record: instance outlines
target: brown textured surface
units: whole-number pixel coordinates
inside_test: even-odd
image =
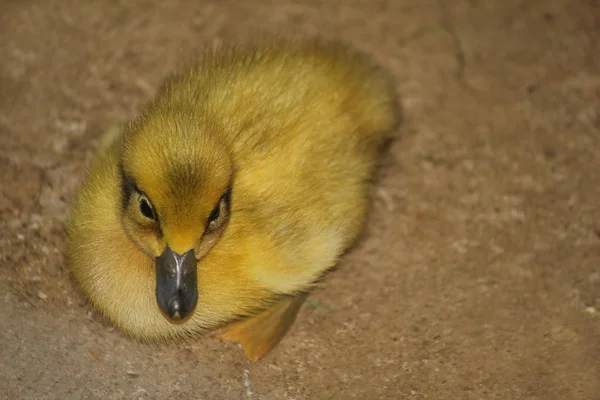
[[[253,399],[600,399],[600,5],[595,1],[408,0],[390,1],[204,1],[30,1],[4,1],[0,6],[0,313],[0,399],[167,399],[172,398]],[[168,345],[144,345],[124,337],[94,314],[69,279],[64,264],[64,223],[72,197],[100,134],[113,123],[125,121],[139,111],[165,76],[188,62],[203,48],[231,40],[275,34],[340,38],[370,54],[395,75],[406,117],[377,186],[368,228],[363,240],[311,296],[290,333],[273,353],[257,364],[249,364],[235,345],[208,338]]]

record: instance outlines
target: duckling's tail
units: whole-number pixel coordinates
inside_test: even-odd
[[[402,111],[394,80],[385,70],[378,65],[374,64],[370,59],[363,57],[363,63],[367,63],[370,70],[368,75],[364,77],[362,88],[363,94],[355,110],[355,114],[362,132],[368,139],[373,140],[383,146],[397,137],[397,131],[402,119]]]

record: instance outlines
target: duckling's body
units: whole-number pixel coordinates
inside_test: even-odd
[[[235,49],[206,57],[201,64],[170,80],[142,115],[121,133],[113,135],[104,143],[75,202],[71,218],[69,256],[73,274],[93,304],[121,329],[141,339],[173,338],[208,331],[238,319],[259,314],[287,296],[296,297],[306,290],[331,266],[359,234],[367,207],[368,184],[376,166],[379,148],[397,121],[393,91],[387,79],[364,59],[337,45],[298,44]],[[184,263],[175,282],[167,259],[171,256]],[[195,257],[192,266],[185,254]],[[183,315],[188,319],[175,323]]]

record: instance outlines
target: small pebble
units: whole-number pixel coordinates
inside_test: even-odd
[[[22,241],[26,238],[25,237],[23,234],[19,233],[16,235],[18,240]]]
[[[595,307],[589,306],[587,307],[586,307],[584,311],[587,313],[591,314],[593,314],[591,315],[596,314],[597,311]]]
[[[69,143],[67,139],[65,138],[56,138],[53,142],[53,150],[57,153],[62,153],[66,150]]]
[[[42,216],[40,214],[36,214],[34,213],[30,215],[30,221],[32,222],[36,222],[38,223],[42,221]]]
[[[44,293],[40,291],[38,293],[38,297],[43,300],[46,300],[48,296]]]
[[[10,220],[9,220],[8,224],[9,228],[15,229],[21,227],[22,225],[22,223],[20,219],[18,218],[14,218]]]

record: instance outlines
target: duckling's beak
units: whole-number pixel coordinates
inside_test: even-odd
[[[196,306],[198,297],[197,280],[197,270],[195,254],[193,249],[181,255],[173,251],[167,246],[163,253],[156,260],[156,277],[157,281],[156,290],[156,297],[159,308],[165,316],[174,321],[181,321],[191,314],[194,310]]]

